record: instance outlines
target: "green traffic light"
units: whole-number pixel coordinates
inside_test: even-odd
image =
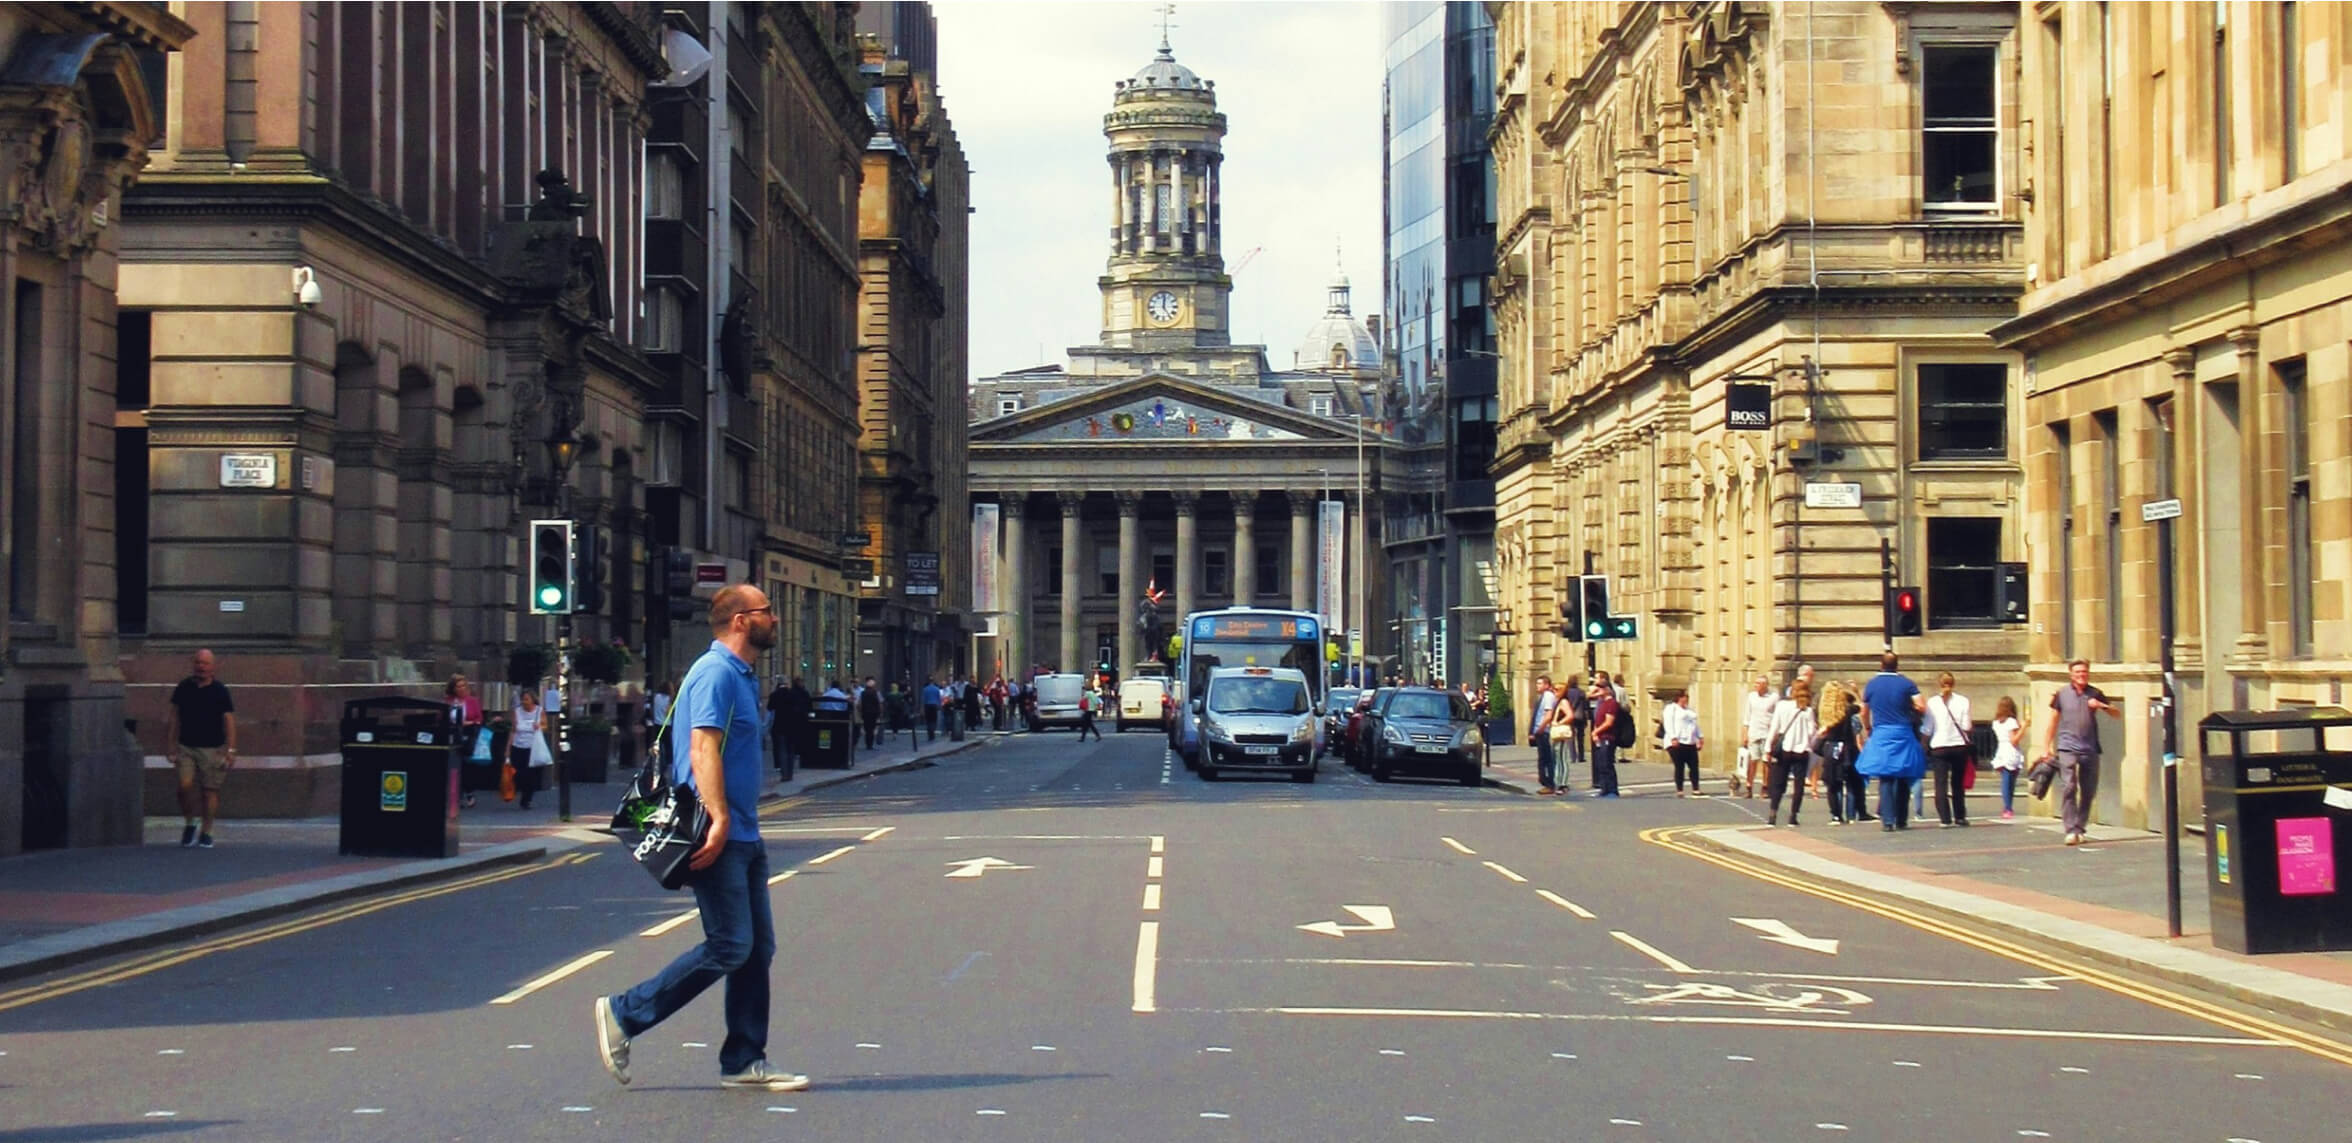
[[[563,602],[563,591],[558,585],[549,584],[541,587],[539,593],[539,599],[544,608],[555,608]]]
[[[1605,634],[1605,627],[1603,623],[1597,620],[1590,622],[1587,626],[1588,634],[1593,637],[1598,638]]]

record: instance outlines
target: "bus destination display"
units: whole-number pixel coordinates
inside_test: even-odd
[[[1319,638],[1318,626],[1314,621],[1289,618],[1220,615],[1201,617],[1195,621],[1193,637],[1196,641],[1234,640],[1239,641],[1311,641]]]

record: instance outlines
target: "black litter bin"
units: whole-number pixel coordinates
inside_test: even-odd
[[[2352,713],[2337,707],[2263,712],[2225,711],[2212,713],[2200,722],[2210,912],[2214,944],[2242,954],[2352,950],[2352,900],[2340,890],[2339,870],[2352,863],[2352,751],[2327,749],[2328,732],[2352,733]]]
[[[473,744],[456,740],[463,737],[448,705],[398,696],[347,701],[341,724],[342,789],[340,823],[340,852],[348,856],[449,857],[458,853],[457,809],[460,761]]]
[[[851,701],[845,698],[820,697],[813,701],[807,734],[808,750],[798,765],[805,768],[847,769],[852,767],[853,742],[856,733]]]

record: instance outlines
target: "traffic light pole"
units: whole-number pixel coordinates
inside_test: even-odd
[[[1586,660],[1585,673],[1588,685],[1597,671],[1597,649],[1589,635],[1585,640]],[[1587,549],[1584,553],[1584,575],[1597,575],[1597,554]],[[1591,616],[1579,614],[1579,622],[1590,623]],[[1580,582],[1579,591],[1583,588]]]
[[[2176,938],[2182,935],[2180,851],[2180,814],[2178,794],[2178,722],[2174,651],[2174,519],[2158,520],[2159,562],[2159,653],[2163,688],[2157,712],[2162,722],[2162,785],[2165,834],[2166,890],[2168,935]]]
[[[1881,537],[1881,555],[1882,559],[1881,576],[1882,628],[1883,652],[1891,654],[1894,650],[1893,579],[1894,563],[1891,540]]]

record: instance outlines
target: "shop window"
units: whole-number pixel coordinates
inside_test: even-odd
[[[1989,628],[1999,626],[1998,588],[2001,547],[2001,522],[1998,518],[1936,517],[1927,520],[1928,570],[1926,601],[1929,628]]]
[[[1924,460],[2001,459],[2007,456],[2007,426],[2008,366],[1998,363],[1937,363],[1919,365],[1917,378],[1919,457]]]
[[[2314,654],[2315,628],[2315,554],[2313,540],[2311,450],[2305,382],[2305,361],[2298,359],[2276,365],[2284,413],[2289,622],[2293,656],[2304,659]]]
[[[1930,212],[1997,212],[1999,208],[1997,89],[1997,50],[1990,45],[1930,46],[1923,51],[1921,94],[1923,111],[1922,134],[1923,203]]]

